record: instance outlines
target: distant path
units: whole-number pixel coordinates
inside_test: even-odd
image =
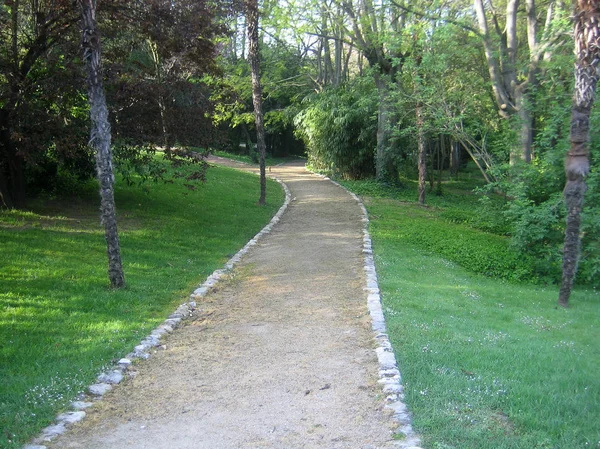
[[[254,448],[285,449],[378,449],[391,447],[391,422],[382,409],[381,387],[376,384],[378,369],[364,289],[361,210],[355,201],[342,189],[306,171],[300,162],[272,167],[272,173],[288,184],[294,199],[278,225],[248,252],[229,278],[219,283],[216,290],[204,297],[193,317],[166,339],[166,349],[158,352],[148,361],[137,364],[138,375],[107,394],[102,401],[90,410],[84,422],[50,444],[48,448],[123,449],[222,449]],[[226,162],[242,168],[244,164]]]

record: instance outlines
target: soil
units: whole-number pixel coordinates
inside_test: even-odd
[[[362,215],[358,204],[342,189],[306,171],[300,162],[270,168],[272,173],[288,185],[293,199],[278,225],[244,256],[243,261],[202,300],[193,316],[164,340],[167,349],[159,350],[148,360],[134,364],[137,375],[118,386],[90,409],[85,420],[50,444],[48,448],[215,449],[258,448],[289,449],[379,449],[392,447],[392,422],[383,409],[384,401],[377,383],[378,367],[367,308],[362,251]],[[220,161],[241,168],[250,168],[241,163]]]

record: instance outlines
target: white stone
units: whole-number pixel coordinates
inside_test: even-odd
[[[76,410],[83,410],[88,408],[92,406],[94,404],[91,402],[79,401],[75,401],[71,403],[71,406]]]
[[[383,389],[383,392],[387,394],[388,393],[394,393],[398,394],[403,392],[403,389],[401,385],[400,385],[396,382],[392,383],[390,383],[385,385]]]
[[[201,287],[194,290],[194,294],[200,296],[204,295],[207,293],[208,289],[207,287]]]
[[[166,330],[164,328],[160,327],[158,327],[151,332],[150,336],[159,339],[166,333]]]
[[[86,416],[86,412],[82,411],[75,411],[73,412],[68,412],[61,414],[57,417],[57,421],[60,423],[65,423],[63,424],[69,425],[80,421]]]
[[[371,289],[375,289],[378,288],[377,280],[369,279],[367,283],[367,288]]]
[[[387,350],[383,348],[376,348],[377,357],[380,364],[380,368],[385,370],[386,369],[392,369],[396,368],[396,360],[393,352]]]
[[[158,345],[160,338],[155,335],[149,335],[143,340],[142,341],[140,345],[136,346],[136,351],[138,347],[138,346],[142,346],[144,351],[145,350],[146,350],[153,347]]]
[[[106,373],[102,373],[99,377],[98,375],[98,380],[100,383],[111,384],[117,384],[121,382],[123,378],[123,376],[121,372],[116,370],[111,372]]]
[[[170,318],[166,320],[165,319],[165,323],[169,325],[174,328],[175,327],[181,322],[181,318]]]
[[[97,396],[101,396],[112,389],[112,385],[104,383],[99,383],[101,384],[95,384],[90,386],[88,389],[90,393]]]
[[[142,351],[137,351],[134,353],[134,357],[137,358],[146,359],[150,358],[150,354],[146,352]]]
[[[47,442],[51,441],[66,431],[65,423],[60,423],[58,424],[52,425],[42,429],[41,436],[35,442]]]

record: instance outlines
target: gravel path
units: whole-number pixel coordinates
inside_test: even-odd
[[[51,448],[214,449],[260,448],[287,449],[380,449],[392,447],[392,422],[384,410],[370,318],[366,306],[365,277],[363,268],[361,211],[357,203],[342,189],[308,172],[298,163],[271,168],[273,173],[289,186],[293,200],[278,225],[246,254],[241,263],[200,302],[194,316],[163,341],[167,349],[158,351],[150,360],[135,364],[136,375],[105,395],[104,399],[89,410],[85,420],[47,446]]]

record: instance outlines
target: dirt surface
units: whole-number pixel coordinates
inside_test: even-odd
[[[288,184],[293,199],[278,225],[253,248],[231,274],[203,299],[194,315],[165,340],[166,349],[157,351],[150,360],[135,364],[137,375],[121,384],[90,409],[85,420],[50,444],[48,448],[215,449],[258,448],[289,449],[380,449],[392,446],[391,421],[384,411],[380,387],[376,384],[378,368],[364,290],[361,211],[356,202],[342,189],[306,171],[301,163],[271,167],[271,172]],[[242,168],[243,164],[227,163]]]

